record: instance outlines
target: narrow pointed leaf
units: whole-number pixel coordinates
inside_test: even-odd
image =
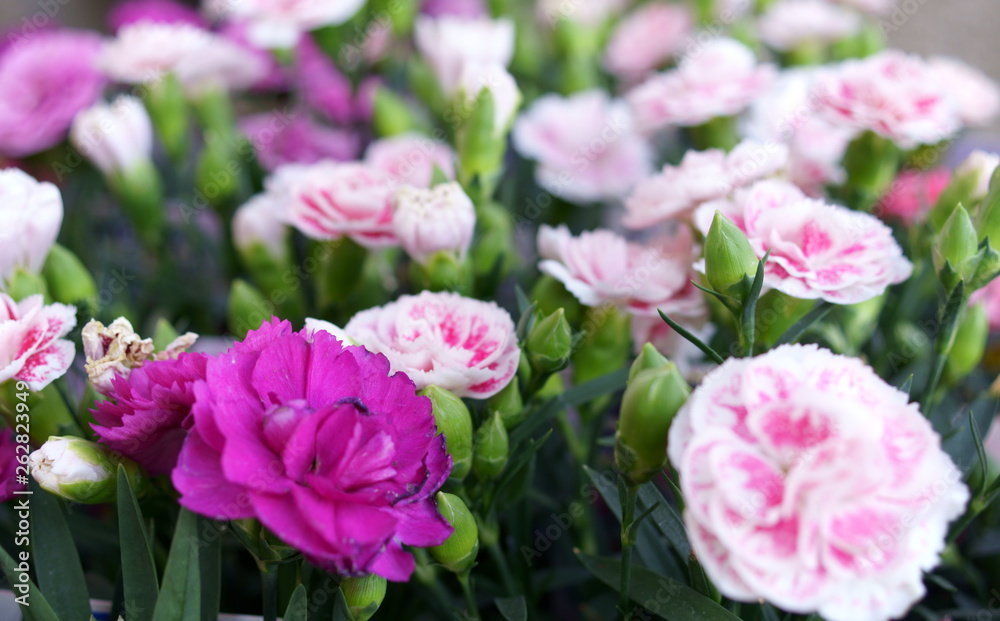
[[[90,614],[89,596],[82,567],[75,543],[68,526],[65,509],[61,500],[55,496],[41,489],[32,480],[31,512],[33,565],[36,571],[38,584],[56,615],[62,619],[84,619]]]
[[[61,621],[53,610],[36,584],[28,579],[27,584],[28,591],[24,600],[29,606],[19,606],[25,621]],[[0,547],[0,565],[9,585],[24,583],[18,578],[22,573],[17,568],[19,563],[14,560],[3,547]],[[23,593],[15,589],[15,597],[22,597]]]
[[[968,415],[969,425],[973,438],[973,442],[977,453],[980,470],[981,479],[979,497],[984,497],[989,485],[989,465],[979,428],[972,410],[970,410]]]
[[[527,621],[527,608],[524,596],[522,595],[516,597],[498,598],[494,601],[500,613],[506,621]]]
[[[198,519],[196,515],[186,510],[182,509],[178,519],[165,570],[161,588],[153,616],[153,621],[185,621],[199,618],[202,612],[201,603],[201,585],[199,553],[201,549],[198,534]]]
[[[675,509],[667,501],[652,482],[648,482],[640,487],[639,494],[639,507],[646,507],[655,506],[650,520],[655,527],[671,544],[682,559],[689,557],[691,551],[690,544],[686,536],[682,519]]]
[[[334,599],[333,621],[354,621],[353,616],[351,613],[342,590],[338,587],[335,592]]]
[[[681,336],[697,347],[711,359],[718,364],[724,363],[724,358],[709,346],[678,324],[661,310],[658,310],[660,317],[673,329]]]
[[[629,368],[625,367],[618,370],[576,386],[558,396],[546,401],[540,408],[529,414],[525,421],[518,425],[510,435],[511,447],[527,439],[540,427],[548,422],[565,408],[578,405],[624,388],[628,376]]]
[[[123,467],[118,467],[118,509],[122,572],[124,582],[125,608],[126,618],[130,621],[146,621],[152,618],[158,594],[158,583],[156,569],[146,529],[136,497]]]
[[[794,343],[810,328],[815,324],[820,321],[835,308],[835,305],[824,300],[820,300],[816,304],[804,317],[790,327],[778,340],[777,345],[784,344]]]

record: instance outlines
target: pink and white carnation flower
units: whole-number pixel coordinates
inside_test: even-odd
[[[639,182],[625,201],[626,213],[622,222],[627,228],[640,229],[674,219],[688,219],[692,211],[701,203],[727,196],[734,190],[778,173],[786,167],[789,149],[781,143],[746,140],[737,145],[729,154],[716,148],[703,151],[688,151],[678,166],[666,165],[660,172]]]
[[[430,400],[417,395],[414,383],[403,373],[392,373],[387,358],[359,347],[347,346],[325,332],[293,332],[289,323],[273,319],[216,358],[207,360],[205,380],[194,385],[193,424],[171,476],[183,507],[216,519],[254,518],[315,565],[344,577],[372,573],[394,581],[408,581],[416,564],[403,545],[426,547],[442,544],[453,530],[437,510],[433,496],[450,474],[451,461],[446,452],[444,436],[437,433]]]
[[[626,81],[633,81],[658,68],[683,48],[694,27],[694,18],[688,6],[663,2],[651,2],[639,6],[616,25],[605,52],[604,65],[608,71]]]
[[[388,176],[372,166],[358,162],[341,163],[329,161],[323,161],[310,165],[289,165],[281,168],[274,174],[272,187],[284,205],[286,221],[308,237],[320,240],[335,240],[346,236],[362,246],[373,248],[397,245],[397,240],[393,232],[392,211],[392,197],[395,187]]]
[[[538,233],[539,270],[558,280],[584,305],[594,307],[606,304],[616,304],[634,315],[657,316],[659,309],[679,320],[702,321],[706,313],[703,296],[691,282],[695,275],[692,268],[696,250],[690,228],[680,227],[670,236],[663,236],[646,246],[631,242],[609,230],[588,231],[574,237],[565,225],[554,228],[543,224]]]
[[[519,153],[537,161],[536,180],[546,190],[559,197],[575,202],[591,202],[621,198],[651,170],[653,156],[649,145],[635,130],[632,117],[625,102],[611,99],[604,91],[592,90],[566,97],[550,94],[540,98],[515,121],[512,136],[514,145]]]
[[[745,110],[759,94],[768,88],[775,76],[775,67],[765,64],[759,64],[752,50],[736,40],[718,37],[696,48],[682,60],[676,69],[655,75],[628,93],[626,98],[633,111],[639,126],[643,131],[652,132],[670,125],[683,126],[697,126],[717,117],[733,116]]]
[[[4,289],[4,281],[10,279],[19,268],[32,273],[39,273],[51,248],[55,242],[63,219],[63,204],[59,189],[51,183],[38,181],[18,168],[0,169],[0,290]]]
[[[449,179],[454,179],[456,154],[448,143],[415,133],[405,133],[373,141],[366,150],[364,160],[366,164],[386,174],[396,186],[408,185],[420,188],[427,188],[431,186],[435,165]]]
[[[668,456],[677,470],[687,506],[684,517],[693,550],[722,594],[737,601],[765,600],[794,613],[817,612],[829,621],[881,621],[900,617],[924,595],[923,574],[939,564],[949,522],[962,514],[969,497],[960,472],[941,447],[941,439],[907,394],[887,384],[859,360],[837,355],[812,345],[785,345],[753,359],[731,358],[706,376],[674,420],[669,435]]]
[[[75,358],[75,343],[64,338],[76,325],[76,307],[56,303],[45,305],[41,294],[29,296],[17,303],[8,295],[0,292],[0,383],[13,379],[27,383],[31,391],[39,391],[66,373]]]
[[[508,313],[494,303],[470,299],[454,293],[424,291],[417,295],[404,295],[394,302],[357,313],[343,329],[343,333],[358,344],[387,357],[393,371],[405,373],[416,383],[418,389],[433,385],[447,389],[462,397],[485,399],[502,390],[513,378],[521,358],[513,321]],[[313,320],[311,327],[336,333],[336,326]]]
[[[515,32],[514,23],[510,19],[466,18],[451,16],[436,17],[421,16],[416,19],[414,36],[417,49],[430,66],[444,94],[450,96],[457,92],[464,67],[468,63],[487,66],[497,64],[506,67],[511,62],[514,52]]]
[[[952,175],[948,169],[942,168],[928,171],[904,170],[899,174],[885,194],[880,198],[876,207],[876,214],[885,219],[895,219],[911,226],[924,220],[950,182]]]
[[[342,24],[352,17],[365,5],[364,0],[241,0],[237,3],[230,0],[206,0],[205,7],[208,13],[214,17],[230,21],[242,21],[248,24],[248,36],[255,45],[271,49],[285,49],[294,47],[303,33],[325,26]]]
[[[828,0],[780,0],[769,7],[758,22],[758,29],[761,39],[771,48],[781,51],[791,50],[801,45],[824,44],[831,43],[854,34],[861,28],[861,21],[857,13],[830,3]]]
[[[929,64],[920,58],[895,50],[888,50],[864,59],[845,61],[837,68],[818,77],[815,87],[814,96],[823,113],[832,121],[859,131],[869,130],[894,142],[904,148],[912,148],[920,144],[935,144],[952,136],[962,127],[958,110],[951,96],[942,86]]]
[[[744,232],[759,258],[770,250],[770,256],[765,266],[764,285],[800,299],[822,299],[835,304],[855,304],[880,295],[890,286],[906,280],[912,272],[912,266],[893,237],[891,229],[874,216],[809,198],[791,183],[766,180],[735,193],[733,198],[705,203],[696,212],[694,218],[699,229],[707,235],[716,210],[724,214]]]
[[[953,100],[962,123],[972,127],[987,127],[1000,117],[1000,87],[993,79],[974,67],[955,59],[944,57],[933,57],[928,60],[930,71],[937,83]]]

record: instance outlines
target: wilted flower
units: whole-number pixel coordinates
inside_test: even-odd
[[[509,383],[517,369],[520,353],[512,319],[509,314],[494,303],[470,299],[454,293],[425,291],[417,295],[406,295],[391,303],[357,313],[344,328],[344,332],[355,342],[388,358],[393,371],[406,373],[420,389],[433,385],[446,389],[462,397],[486,398],[500,391]]]
[[[604,65],[612,73],[625,80],[632,81],[657,68],[681,50],[693,28],[693,16],[687,6],[662,2],[652,2],[641,5],[619,22],[612,33],[605,52]]]
[[[518,152],[537,161],[536,178],[543,188],[555,195],[576,202],[588,202],[621,198],[651,170],[653,155],[645,140],[635,132],[633,121],[625,102],[610,99],[603,91],[593,90],[576,94],[566,98],[551,94],[539,98],[516,122],[513,131],[513,142]]]
[[[451,182],[428,189],[422,189],[405,186],[397,190],[393,198],[393,225],[395,234],[404,250],[418,262],[424,263],[434,254],[441,251],[453,252],[459,259],[464,258],[472,240],[476,222],[474,205],[458,183]]]
[[[401,373],[391,374],[387,359],[359,347],[345,346],[322,330],[308,337],[292,331],[289,323],[272,320],[208,364],[206,381],[197,385],[193,429],[185,443],[172,477],[184,508],[218,519],[255,518],[284,541],[302,552],[313,564],[342,575],[373,573],[394,581],[407,581],[416,563],[402,545],[425,547],[444,543],[452,530],[434,506],[433,495],[447,479],[451,467],[443,436],[437,435],[430,400],[416,395],[414,383]]]
[[[414,133],[406,133],[374,141],[368,148],[365,154],[364,161],[370,166],[385,173],[397,185],[409,185],[420,188],[427,188],[431,186],[435,165],[449,179],[454,179],[455,153],[447,143]]]
[[[0,345],[0,383],[13,379],[26,382],[32,391],[39,391],[66,373],[76,355],[74,342],[62,338],[76,326],[76,307],[56,303],[48,305],[44,304],[42,295],[32,295],[16,303],[8,294],[0,293],[0,334],[5,335]]]
[[[100,322],[93,319],[84,326],[81,336],[86,360],[86,370],[93,386],[99,392],[106,395],[113,391],[112,381],[116,375],[127,379],[132,370],[152,358],[155,348],[151,338],[142,339],[134,330],[130,322],[125,317],[119,317],[106,327]]]
[[[417,18],[414,35],[418,50],[431,67],[444,93],[450,96],[457,91],[465,64],[489,65],[496,64],[506,67],[511,61],[514,51],[514,23],[508,19],[493,20],[488,18],[464,18],[449,16],[434,18],[423,16]]]
[[[707,234],[716,211],[720,211],[744,232],[760,258],[770,249],[770,257],[766,264],[764,284],[793,297],[804,299],[823,299],[836,304],[855,304],[880,295],[891,285],[907,280],[912,271],[912,265],[903,255],[889,228],[874,216],[808,198],[797,187],[785,182],[766,180],[736,192],[733,199],[707,202],[695,212],[695,221],[699,229]]]
[[[881,620],[900,617],[924,594],[923,575],[939,563],[949,522],[963,513],[969,494],[958,469],[941,447],[941,439],[907,395],[884,382],[858,359],[835,355],[815,346],[785,345],[753,359],[732,358],[706,376],[692,394],[671,428],[668,450],[686,500],[685,521],[694,552],[714,583],[725,596],[740,601],[766,600],[783,609],[805,614],[815,611],[830,621]]]
[[[759,65],[752,51],[734,39],[718,38],[704,44],[682,60],[676,69],[655,75],[628,93],[626,97],[641,128],[645,131],[654,131],[669,125],[690,126],[700,125],[716,117],[732,116],[741,112],[762,92],[771,84],[775,74],[774,66]]]
[[[153,144],[153,129],[151,120],[142,103],[136,98],[129,96],[120,96],[111,104],[100,103],[79,113],[73,121],[70,136],[73,145],[107,175],[127,171],[151,159]]]
[[[94,66],[101,44],[100,37],[92,33],[68,30],[51,30],[37,33],[5,48],[0,48],[0,92],[5,94],[0,100],[0,154],[16,157],[31,155],[56,145],[65,137],[75,115],[99,99],[106,80]]]
[[[803,44],[830,43],[854,34],[861,28],[861,21],[856,13],[832,4],[827,0],[781,0],[770,6],[760,19],[758,27],[761,38],[767,45],[775,49],[785,51]]]
[[[355,15],[364,4],[364,0],[242,0],[236,3],[229,0],[207,0],[206,9],[213,16],[233,21],[246,21],[248,25],[248,34],[252,43],[265,48],[291,48],[299,41],[301,34],[325,26],[341,24]]]
[[[33,273],[39,273],[46,257],[58,234],[63,219],[63,205],[59,189],[51,183],[37,181],[19,169],[0,169],[0,290],[3,280],[10,279],[19,267]]]

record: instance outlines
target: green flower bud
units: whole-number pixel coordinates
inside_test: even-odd
[[[421,124],[417,121],[411,108],[404,99],[386,87],[379,87],[376,91],[373,103],[373,124],[376,134],[381,137],[388,137],[420,129]]]
[[[315,281],[317,292],[317,301],[320,308],[325,308],[342,302],[358,288],[360,266],[364,265],[369,254],[365,248],[346,237],[338,240],[327,242],[322,248],[320,266],[315,275]]]
[[[163,183],[160,179],[160,174],[150,160],[137,162],[130,168],[110,173],[108,183],[120,201],[125,212],[143,243],[150,248],[157,248],[162,241],[166,218],[163,203]]]
[[[663,368],[670,364],[670,361],[664,356],[650,343],[646,343],[633,363],[630,369],[628,380],[630,383],[641,372],[646,370]]]
[[[957,382],[972,372],[981,361],[985,351],[989,334],[989,320],[985,307],[981,302],[968,307],[958,327],[953,346],[946,361],[946,375],[950,382]]]
[[[744,233],[720,212],[717,210],[705,241],[705,266],[706,278],[715,291],[733,300],[740,306],[744,303],[750,292],[759,262],[758,258]]]
[[[871,131],[865,131],[850,143],[844,157],[844,167],[848,176],[847,185],[861,197],[862,205],[867,211],[888,190],[897,175],[901,153],[900,149],[890,140]]]
[[[170,322],[161,317],[157,322],[154,329],[153,338],[153,344],[156,351],[163,351],[180,336],[179,334]]]
[[[443,544],[429,548],[431,556],[439,563],[449,570],[455,573],[462,573],[470,569],[474,566],[479,547],[478,527],[475,519],[463,500],[458,496],[442,492],[438,492],[436,496],[438,510],[454,529],[453,533]]]
[[[614,306],[588,307],[582,326],[583,338],[572,354],[572,379],[574,384],[581,384],[620,369],[626,362],[630,354],[630,316],[620,311]]]
[[[580,322],[583,309],[578,300],[566,290],[565,286],[558,280],[548,275],[542,275],[536,282],[528,298],[537,303],[537,309],[545,314],[554,313],[558,308],[563,308],[569,323],[574,326]]]
[[[505,427],[509,431],[522,422],[526,413],[520,391],[520,382],[515,376],[510,383],[501,391],[489,398],[486,404],[486,410],[488,417],[498,413]]]
[[[67,304],[83,302],[89,303],[92,307],[96,307],[97,291],[96,285],[90,273],[76,255],[66,248],[58,244],[54,244],[50,250],[43,267],[42,273],[49,291],[54,301]]]
[[[433,291],[453,291],[466,294],[472,289],[472,275],[467,262],[458,258],[453,251],[438,251],[430,256],[424,266],[414,260],[410,265],[412,278],[425,289]]]
[[[367,621],[373,617],[385,598],[387,587],[386,578],[373,574],[357,577],[348,577],[341,580],[340,587],[344,595],[354,621]]]
[[[526,340],[526,348],[532,368],[537,372],[549,373],[561,370],[567,365],[572,349],[572,331],[562,308],[553,313],[536,321],[529,333]]]
[[[971,264],[978,251],[978,237],[969,214],[963,206],[959,205],[953,212],[944,225],[932,252],[935,268],[942,273],[943,284],[949,289],[953,288],[960,279],[968,279],[976,266]],[[950,266],[950,270],[944,269],[946,265]]]
[[[632,484],[640,484],[650,480],[665,466],[667,460],[666,449],[669,428],[675,416],[690,394],[690,388],[673,363],[668,361],[667,365],[639,370],[629,379],[623,398],[615,445],[615,466]],[[633,364],[633,369],[639,364],[645,365],[651,363],[650,359],[644,358]]]
[[[0,283],[0,290],[11,296],[16,301],[22,300],[32,295],[40,294],[45,296],[47,301],[49,301],[49,293],[45,282],[40,275],[29,272],[23,268],[17,267],[11,277]]]
[[[244,338],[247,332],[255,329],[272,316],[274,308],[259,290],[242,279],[235,279],[232,284],[229,295],[228,304],[228,322],[230,331],[240,339]]]
[[[509,436],[498,411],[494,413],[482,423],[475,433],[475,448],[472,466],[473,472],[480,481],[488,481],[496,478],[502,473],[507,463],[509,455]]]
[[[450,476],[460,481],[466,477],[472,465],[473,447],[473,425],[469,410],[461,399],[453,393],[437,386],[433,385],[418,391],[418,394],[429,398],[432,403],[436,426],[439,432],[445,435],[448,453],[452,458],[452,470]]]
[[[112,451],[104,445],[74,437],[54,437],[49,438],[39,449],[30,455],[29,461],[31,474],[43,489],[73,502],[92,504],[113,502],[117,495],[117,465],[123,465],[131,483],[138,493],[148,485],[148,478],[138,464]]]
[[[973,194],[978,183],[978,174],[974,173],[958,174],[953,176],[948,185],[941,193],[936,204],[929,214],[928,219],[934,230],[940,232],[945,223],[959,204],[972,204]]]
[[[151,84],[147,97],[140,97],[145,103],[154,126],[167,153],[175,163],[183,162],[187,155],[189,139],[190,111],[180,84],[175,75],[167,73],[162,79]]]
[[[989,238],[993,247],[1000,248],[1000,167],[997,167],[992,176],[989,185],[989,190],[978,211],[977,226],[979,241]]]

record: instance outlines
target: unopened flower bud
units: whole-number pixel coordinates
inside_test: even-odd
[[[977,216],[977,228],[980,240],[989,239],[992,247],[1000,249],[1000,166],[994,172],[989,185],[989,190],[979,208]]]
[[[410,186],[404,186],[397,190],[393,198],[393,226],[395,234],[404,250],[417,262],[425,265],[432,254],[442,251],[453,253],[460,259],[464,259],[472,240],[476,222],[475,206],[458,183],[451,182],[438,185],[429,189],[421,189]]]
[[[572,377],[574,384],[578,385],[617,370],[625,364],[630,354],[630,316],[614,306],[607,305],[599,307],[592,307],[587,310],[582,326],[584,337],[572,355],[573,372]]]
[[[432,254],[424,265],[416,262],[411,263],[411,275],[414,281],[420,288],[432,291],[452,291],[463,294],[469,294],[472,284],[472,276],[467,263],[457,257],[453,252],[445,251],[440,251]]]
[[[273,305],[269,303],[262,292],[242,279],[235,279],[232,284],[227,305],[229,329],[241,340],[248,331],[256,329],[273,314]]]
[[[455,573],[462,573],[470,569],[475,563],[479,548],[478,526],[474,517],[465,503],[461,498],[455,495],[441,492],[436,495],[438,510],[454,529],[453,533],[443,544],[429,548],[431,556],[439,563],[449,570]]]
[[[453,393],[437,386],[432,385],[419,391],[418,394],[429,398],[432,403],[437,430],[445,436],[448,455],[452,457],[451,477],[457,480],[464,479],[472,467],[473,451],[473,426],[471,416],[467,407],[462,400]]]
[[[628,379],[631,382],[640,373],[645,370],[663,368],[670,364],[669,360],[659,352],[654,345],[650,343],[646,343],[631,366]]]
[[[108,178],[109,184],[120,200],[123,208],[141,240],[147,247],[156,248],[161,243],[165,224],[165,213],[162,182],[158,171],[150,160],[136,162],[132,167],[114,172]]]
[[[949,353],[946,364],[946,375],[950,382],[958,381],[973,371],[982,359],[985,351],[989,332],[989,320],[984,303],[977,303],[968,307],[964,316],[959,324],[952,349]]]
[[[640,370],[630,377],[623,398],[615,446],[615,463],[618,470],[633,484],[639,484],[649,481],[663,468],[667,460],[666,448],[669,428],[676,414],[687,399],[691,390],[674,363],[668,361],[666,365]],[[652,359],[642,358],[632,366],[650,364]]]
[[[135,332],[130,322],[125,317],[119,317],[108,326],[93,319],[84,326],[81,336],[86,360],[85,368],[92,384],[98,392],[107,395],[113,391],[112,380],[117,376],[127,378],[133,369],[140,366],[152,357],[155,349],[152,339],[143,339]]]
[[[971,276],[970,269],[974,269],[975,265],[970,265],[978,250],[978,236],[968,212],[960,204],[952,213],[942,229],[932,253],[935,267],[941,273],[943,269],[943,284],[950,290],[961,280]],[[946,263],[950,269],[945,269]]]
[[[54,244],[48,254],[42,272],[49,292],[53,300],[61,303],[74,304],[86,301],[96,306],[97,294],[97,287],[89,271],[75,254],[59,244]]]
[[[522,422],[526,413],[521,395],[519,379],[515,376],[507,386],[488,400],[486,404],[486,411],[489,416],[495,413],[499,415],[504,424],[505,428],[509,431]]]
[[[99,103],[75,116],[70,132],[70,140],[76,148],[107,176],[132,169],[137,165],[151,160],[153,144],[153,131],[151,119],[141,101],[131,96],[120,96],[111,104]]]
[[[0,283],[0,290],[9,295],[13,300],[18,301],[23,300],[30,296],[38,294],[48,297],[49,295],[46,283],[42,276],[33,272],[28,271],[22,267],[15,267],[10,276]]]
[[[500,170],[507,145],[506,136],[521,100],[521,94],[513,77],[500,64],[486,64],[466,62],[462,73],[458,107],[469,114],[456,114],[457,118],[461,119],[457,134],[457,142],[459,157],[463,174],[469,176],[475,175],[492,176]]]
[[[955,177],[968,177],[972,182],[970,196],[966,199],[970,203],[975,203],[985,198],[988,193],[991,179],[1000,162],[1000,155],[979,150],[975,150],[955,169]]]
[[[706,238],[705,247],[705,269],[706,277],[714,290],[742,305],[749,294],[759,261],[745,234],[720,212],[717,211]]]
[[[536,321],[527,336],[526,345],[529,360],[533,369],[537,372],[549,373],[561,370],[567,365],[572,349],[572,331],[561,307],[553,313]]]
[[[568,321],[573,325],[577,325],[581,317],[582,309],[578,300],[565,287],[560,281],[544,273],[536,282],[529,296],[531,300],[537,303],[537,309],[546,314],[551,314],[559,308],[563,308]]]
[[[376,134],[380,137],[388,137],[413,131],[419,128],[420,124],[415,118],[412,110],[405,100],[390,89],[380,86],[375,91],[373,106],[373,124]]]
[[[480,481],[488,481],[496,478],[502,473],[507,463],[509,455],[509,437],[499,413],[495,411],[475,432],[475,446],[472,469]]]
[[[124,465],[130,481],[138,493],[148,482],[145,474],[136,463],[115,453],[103,445],[74,437],[51,437],[39,449],[30,455],[29,464],[31,474],[43,489],[73,502],[92,504],[113,502],[117,495],[117,468],[119,464]]]
[[[353,577],[348,577],[341,580],[340,586],[354,621],[367,621],[373,617],[384,600],[387,588],[387,582],[385,578],[375,574],[370,574],[365,576]]]
[[[173,73],[165,73],[161,79],[149,85],[148,94],[145,101],[149,114],[166,152],[174,162],[183,162],[187,155],[190,120],[190,110],[184,94],[179,82]]]

